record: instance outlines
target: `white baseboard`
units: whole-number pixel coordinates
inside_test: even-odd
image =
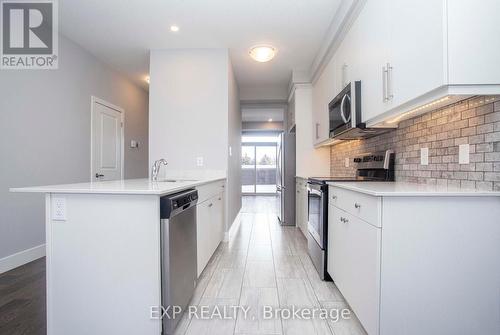
[[[37,259],[45,256],[45,244],[44,244],[28,249],[27,249],[0,259],[0,274],[6,272],[15,268],[21,266]]]
[[[229,230],[230,231],[225,232],[224,237],[224,242],[229,242],[232,237],[236,234],[240,226],[241,221],[240,218],[241,213],[241,209],[239,210],[237,214]]]

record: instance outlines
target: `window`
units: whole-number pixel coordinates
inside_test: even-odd
[[[277,146],[279,139],[278,134],[267,134],[263,136],[251,135],[242,137],[242,193],[247,194],[276,194],[277,160]]]

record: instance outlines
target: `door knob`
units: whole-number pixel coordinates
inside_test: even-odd
[[[102,174],[96,173],[95,176],[97,178],[104,177],[104,175]]]

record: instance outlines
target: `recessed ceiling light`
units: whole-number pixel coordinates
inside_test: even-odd
[[[171,27],[170,25],[170,30],[173,32],[178,32],[180,28],[176,25],[172,25]]]
[[[150,81],[150,76],[146,76],[145,80],[149,85]]]
[[[252,47],[249,52],[250,56],[256,61],[261,62],[267,62],[273,59],[277,53],[277,49],[271,46],[267,45],[259,45]]]
[[[269,117],[268,122],[272,122],[273,120],[274,119],[270,118]]]

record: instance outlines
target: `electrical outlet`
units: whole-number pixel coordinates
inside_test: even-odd
[[[197,157],[196,159],[196,163],[198,167],[203,167],[204,163],[204,161],[203,157]]]
[[[66,221],[66,198],[60,197],[54,197],[52,201],[52,219],[55,221]]]
[[[421,148],[420,159],[421,157],[421,165],[428,165],[429,163],[429,149],[427,148]]]
[[[346,157],[344,163],[344,164],[346,168],[350,166],[349,165],[350,161],[348,157]]]
[[[470,150],[470,145],[468,144],[462,144],[460,145],[459,146],[459,164],[469,164],[470,160],[469,158]]]

